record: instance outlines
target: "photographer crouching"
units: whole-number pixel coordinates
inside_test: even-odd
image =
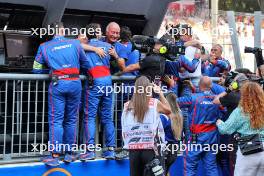
[[[124,144],[124,149],[129,149],[130,172],[130,176],[164,176],[164,172],[162,164],[162,153],[160,148],[163,148],[165,139],[164,132],[159,114],[162,113],[168,115],[172,112],[169,104],[159,86],[151,83],[149,79],[145,76],[140,76],[135,83],[135,90],[131,100],[125,103],[121,119],[122,123],[122,133]],[[152,98],[152,88],[155,93],[159,94],[160,100]]]

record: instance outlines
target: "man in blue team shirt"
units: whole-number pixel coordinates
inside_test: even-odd
[[[122,43],[121,44],[118,40],[120,39],[120,28],[118,24],[114,22],[111,22],[107,25],[106,30],[106,36],[105,38],[101,38],[100,40],[107,43],[111,45],[111,48],[107,51],[104,52],[104,54],[108,53],[111,57],[110,64],[110,70],[111,74],[115,74],[116,73],[120,70],[123,70],[126,66],[127,63],[125,62],[129,59],[127,58],[132,58],[134,59],[137,55],[137,53],[131,53],[132,46],[130,42],[125,41]],[[81,46],[83,46],[85,50],[91,50],[91,45],[85,44]],[[132,60],[130,59],[129,63]]]
[[[99,39],[102,41],[108,43],[112,46],[108,51],[103,51],[97,48],[87,44],[82,44],[82,47],[87,51],[95,51],[100,57],[104,57],[107,53],[112,57],[111,62],[111,74],[113,74],[119,71],[119,69],[122,70],[125,68],[125,61],[127,60],[127,56],[125,51],[124,53],[118,41],[120,38],[120,26],[115,22],[111,22],[107,25],[106,30],[106,36],[107,37]]]
[[[120,39],[120,27],[117,23],[113,22],[111,22],[107,25],[106,30],[106,36],[102,41],[106,42],[112,45],[112,47],[109,51],[109,53],[113,59],[112,58],[111,65],[111,74],[114,74],[120,70],[123,70],[125,66],[125,62],[128,58],[127,53],[124,49],[122,45],[118,40]]]
[[[131,42],[132,33],[128,26],[123,26],[121,27],[120,36],[120,42],[116,44],[119,45],[120,49],[124,58],[125,56],[127,59],[125,63],[126,68],[129,65],[137,63],[139,61],[140,55],[139,51],[133,47],[133,45]],[[138,75],[138,71],[133,71],[135,72],[124,73],[123,76],[136,76]]]
[[[103,153],[102,156],[107,159],[114,159],[115,157],[114,146],[115,148],[115,133],[112,115],[112,92],[108,92],[108,87],[112,88],[112,82],[110,70],[110,54],[113,50],[112,46],[108,43],[99,40],[97,34],[92,34],[86,33],[89,40],[88,45],[101,48],[106,53],[105,57],[100,57],[94,52],[86,52],[87,60],[84,65],[84,69],[86,69],[88,74],[92,81],[89,84],[89,81],[86,81],[85,89],[84,104],[84,119],[83,117],[84,124],[84,128],[86,144],[89,145],[89,150],[84,154],[80,155],[80,160],[84,161],[92,159],[95,159],[95,138],[96,118],[97,112],[100,107],[100,112],[101,122],[103,126],[105,134],[105,145],[106,149]],[[87,31],[101,27],[97,24],[92,23],[87,26]]]
[[[180,83],[181,90],[179,94],[181,95],[179,96],[190,96],[192,92],[192,91],[189,86],[182,81],[187,80],[191,80],[195,87],[198,87],[199,80],[202,75],[201,70],[201,61],[200,56],[198,53],[200,52],[201,46],[199,42],[192,39],[192,27],[186,24],[181,24],[176,27],[177,28],[179,33],[178,35],[179,39],[180,40],[176,42],[176,45],[181,46],[185,46],[185,54],[180,56],[178,61],[167,61],[165,67],[165,73],[168,74],[179,77],[179,79],[178,83]],[[185,138],[187,141],[187,135],[188,137],[190,132],[189,130],[188,123],[188,119],[189,113],[187,109],[188,108],[181,108],[182,111],[184,119],[184,128]]]
[[[206,169],[206,175],[218,176],[218,173],[216,161],[216,153],[213,149],[213,145],[217,145],[218,141],[218,132],[215,123],[218,118],[221,117],[221,109],[219,105],[212,104],[216,95],[211,92],[212,82],[210,78],[205,76],[200,79],[199,86],[200,92],[192,95],[178,98],[177,101],[180,107],[187,107],[189,111],[190,136],[189,140],[188,145],[199,145],[200,147],[186,152],[187,154],[187,175],[192,176],[196,175],[199,161],[201,160],[203,161],[203,165]],[[208,146],[207,150],[204,149]]]
[[[75,158],[72,154],[72,145],[76,143],[76,126],[78,119],[78,111],[82,88],[79,76],[80,68],[80,64],[84,63],[86,59],[85,54],[78,40],[70,40],[65,38],[63,25],[60,21],[52,25],[52,28],[58,28],[59,33],[54,36],[53,39],[40,45],[34,62],[33,69],[33,73],[44,73],[48,69],[52,79],[49,88],[48,110],[49,128],[49,141],[56,148],[50,149],[52,154],[52,155],[43,159],[43,161],[46,165],[53,166],[59,166],[59,155],[63,152],[65,152],[64,162],[72,162]],[[58,145],[66,144],[63,151]]]
[[[202,63],[202,74],[205,75],[212,77],[220,77],[222,73],[229,72],[231,68],[229,61],[225,59],[221,56],[222,54],[222,50],[223,50],[221,45],[217,44],[214,44],[212,48],[210,54],[209,59],[208,59]]]

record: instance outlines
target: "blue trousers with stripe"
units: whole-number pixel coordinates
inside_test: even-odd
[[[109,91],[112,86],[113,85],[98,85],[88,86],[87,82],[85,86],[84,109],[84,118],[83,116],[84,129],[86,144],[91,145],[95,145],[95,141],[96,123],[97,111],[100,118],[100,120],[103,127],[104,131],[105,140],[104,147],[115,147],[115,130],[113,120],[112,98],[112,92]]]
[[[72,144],[75,144],[76,140],[77,129],[76,128],[78,120],[78,116],[81,93],[82,88],[80,80],[59,80],[57,85],[53,85],[51,81],[49,88],[48,107],[49,129],[49,142],[55,147],[50,147],[51,153],[59,153],[63,150],[70,152]],[[62,148],[59,144],[69,144],[64,146],[66,147]]]

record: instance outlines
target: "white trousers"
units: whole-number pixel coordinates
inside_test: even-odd
[[[262,152],[257,153],[248,155],[242,155],[242,154],[239,148],[237,152],[236,166],[235,164],[235,171],[234,175],[237,176],[264,176],[264,151]]]

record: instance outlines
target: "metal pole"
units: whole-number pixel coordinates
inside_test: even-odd
[[[211,23],[212,31],[216,31],[216,30],[218,26],[218,22],[217,24],[218,20],[218,0],[211,0]],[[218,32],[216,33],[217,32],[213,32],[212,39],[212,44],[216,44],[216,40],[218,37]]]
[[[242,68],[243,66],[241,58],[240,48],[239,45],[238,38],[236,30],[235,16],[234,11],[227,11],[227,15],[229,27],[230,31],[232,31],[231,37],[232,47],[234,52],[234,56],[235,60],[236,68]]]
[[[38,103],[38,87],[39,81],[37,80],[35,84],[35,90],[36,88],[35,93],[35,103],[34,116],[34,120],[35,124],[34,125],[34,144],[37,144],[36,134],[37,132],[37,117]],[[36,152],[37,151],[34,151],[34,156]]]
[[[261,11],[255,11],[254,14],[254,47],[262,48],[261,47],[261,19],[262,21],[261,16],[262,15]],[[256,62],[256,60],[254,60],[254,71],[255,71],[257,67]]]
[[[5,90],[5,110],[4,117],[5,115],[4,120],[4,139],[3,154],[5,156],[3,156],[5,159],[6,149],[6,137],[7,123],[7,102],[8,96],[7,98],[8,86],[8,81],[6,81]]]
[[[11,156],[13,156],[14,146],[14,127],[15,129],[14,125],[15,121],[14,123],[15,108],[15,91],[16,93],[15,89],[16,91],[15,86],[16,86],[15,82],[17,81],[13,80],[13,93],[12,108],[12,127],[11,142]]]
[[[26,103],[28,103],[27,107],[28,105],[27,118],[27,127],[26,142],[27,140],[26,145],[26,151],[28,157],[29,155],[28,151],[29,149],[29,136],[30,132],[29,128],[30,122],[30,106],[31,100],[30,102],[31,98],[31,94],[30,96],[31,92],[31,81],[29,81],[28,84],[28,102]]]
[[[46,81],[43,82],[42,96],[43,100],[42,105],[42,121],[41,126],[42,124],[41,137],[41,144],[44,144],[44,133],[45,117],[45,111],[46,99],[45,101],[46,95],[45,97],[46,93]],[[41,152],[42,155],[43,153],[43,151],[39,151]]]

